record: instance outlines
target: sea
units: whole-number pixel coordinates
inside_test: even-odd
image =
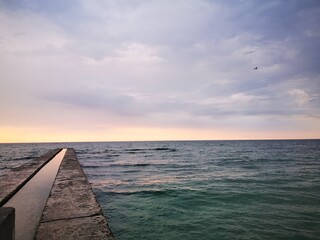
[[[121,240],[165,239],[200,240],[215,239],[219,240],[228,239],[320,239],[320,140],[260,140],[258,141],[170,141],[148,142],[113,142],[14,144],[0,144],[0,174],[29,161],[51,149],[61,147],[71,147],[75,149],[79,160],[90,182],[116,239]]]

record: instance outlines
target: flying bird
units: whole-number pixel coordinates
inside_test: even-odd
[[[257,70],[258,68],[259,67],[255,67],[254,70]]]

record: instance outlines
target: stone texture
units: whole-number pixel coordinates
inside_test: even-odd
[[[10,207],[6,208],[0,208],[0,239],[3,240],[14,240],[15,226],[15,209],[13,208],[8,208]]]
[[[113,237],[106,220],[92,190],[91,186],[85,175],[73,149],[68,149],[61,164],[57,176],[46,204],[38,230],[36,235],[36,239],[113,239]]]
[[[52,189],[48,199],[47,204],[44,210],[42,218],[42,222],[56,220],[96,215],[102,213],[100,206],[97,203],[95,196],[87,179],[76,157],[76,155],[73,149],[68,149],[62,162]]]
[[[63,220],[41,223],[38,229],[38,231],[35,239],[42,240],[46,239],[65,240],[73,240],[75,239],[80,240],[91,239],[89,240],[100,239],[114,239],[111,232],[104,217],[100,215],[99,216],[80,218],[71,219],[67,220]]]
[[[56,149],[49,152],[40,157],[33,160],[25,164],[13,169],[5,174],[0,176],[0,206],[6,203],[17,191],[28,181],[48,162],[57,154],[62,150],[60,149]]]

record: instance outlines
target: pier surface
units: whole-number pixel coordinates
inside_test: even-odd
[[[60,149],[56,149],[49,152],[38,158],[23,165],[13,169],[5,174],[0,176],[0,206],[6,203],[17,191],[22,188],[24,184],[28,181],[47,163],[57,154],[62,150]]]
[[[61,162],[67,149],[61,151],[32,177],[11,199],[3,206],[6,207],[11,207],[15,209],[15,240],[33,240],[40,220],[50,192],[56,177]]]
[[[42,214],[41,219],[36,231],[35,239],[81,239],[113,239],[112,233],[102,212],[101,208],[97,202],[91,187],[78,161],[74,149],[67,149],[66,153],[62,161],[54,183]],[[28,166],[23,166],[18,169],[14,172],[18,172],[17,177],[10,172],[0,178],[0,189],[4,188],[6,192],[0,194],[0,201],[5,202],[9,199],[22,187],[23,183],[28,182],[35,173],[31,171],[38,171],[60,151],[60,149],[51,152],[42,157],[34,161],[37,162],[41,160],[44,164],[36,163],[28,163]],[[10,179],[8,186],[2,179]]]

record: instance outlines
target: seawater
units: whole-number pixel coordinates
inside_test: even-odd
[[[198,141],[176,142],[118,142],[39,144],[0,144],[0,174],[15,166],[56,147],[73,147],[91,184],[115,237],[120,240],[133,239],[320,239],[320,140],[305,140],[275,141]]]

